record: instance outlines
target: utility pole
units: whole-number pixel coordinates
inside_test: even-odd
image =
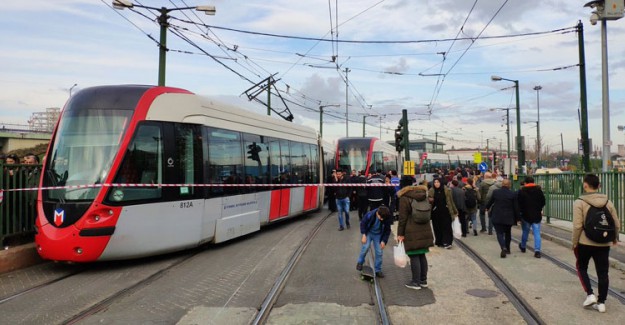
[[[561,132],[560,136],[561,134],[561,151],[562,161],[564,161],[564,152],[563,139],[563,135]]]
[[[536,160],[538,168],[540,168],[541,142],[540,135],[540,108],[539,93],[542,88],[539,84],[532,89],[536,90],[537,96],[537,140],[536,144],[537,152],[537,158]]]
[[[273,79],[269,78],[267,80],[267,115],[270,116],[271,114],[271,84],[272,80]]]
[[[408,122],[407,109],[402,109],[402,118],[405,122],[404,133],[404,141],[405,147],[404,145],[405,155],[405,161],[410,161],[410,146],[409,137]]]
[[[609,167],[611,150],[610,129],[609,112],[609,87],[608,64],[607,34],[607,19],[601,19],[601,26],[602,72],[602,111],[603,143],[602,166],[602,171],[605,172],[609,171]]]
[[[579,59],[580,63],[579,67],[580,79],[580,87],[581,125],[581,141],[583,153],[582,158],[583,172],[590,172],[590,147],[588,135],[588,115],[587,102],[586,83],[585,60],[584,38],[583,25],[580,20],[577,25],[578,39]]]
[[[346,96],[345,100],[346,104],[346,137],[349,137],[348,128],[349,119],[348,106],[348,84],[349,86],[348,77],[348,73],[352,70],[349,70],[346,66],[345,70],[345,74],[346,90]]]

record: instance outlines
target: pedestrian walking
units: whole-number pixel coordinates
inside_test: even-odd
[[[337,211],[336,200],[335,191],[335,187],[331,186],[329,186],[325,188],[325,192],[327,196],[328,205],[328,209],[332,212],[336,212]],[[337,173],[335,169],[333,169],[330,175],[327,177],[326,182],[327,183],[331,184],[336,182],[337,176],[336,172]]]
[[[385,191],[386,193],[386,187],[382,186],[385,182],[385,178],[382,174],[382,170],[378,169],[367,181],[367,185],[373,185],[367,187],[367,194],[369,205],[369,209],[372,210],[376,209],[383,204],[384,196]]]
[[[480,199],[480,220],[481,228],[480,232],[485,233],[488,229],[488,233],[492,235],[493,226],[492,221],[490,215],[489,216],[488,227],[486,222],[486,204],[488,203],[487,199],[487,195],[489,190],[491,186],[495,184],[495,179],[493,179],[491,172],[487,172],[483,175],[483,179],[480,183],[479,188]]]
[[[350,226],[349,214],[350,210],[350,201],[349,197],[351,193],[351,187],[345,184],[349,184],[349,180],[341,170],[337,170],[335,179],[334,183],[339,186],[335,186],[336,205],[338,210],[339,231],[345,230],[345,225],[349,230]]]
[[[385,206],[380,206],[379,208],[369,211],[360,222],[360,229],[362,236],[361,240],[362,244],[361,250],[358,258],[356,267],[358,271],[361,271],[368,251],[371,244],[373,244],[375,255],[375,262],[374,269],[376,277],[383,278],[384,274],[382,270],[383,254],[383,250],[386,246],[391,232],[392,218],[389,208]]]
[[[416,210],[420,213],[430,213],[431,218],[431,208],[427,199],[428,189],[426,185],[422,185],[412,186],[412,176],[403,176],[400,182],[400,189],[397,194],[399,202],[399,219],[397,231],[398,236],[397,240],[404,243],[405,250],[410,259],[411,271],[411,280],[405,286],[408,288],[418,290],[428,286],[427,280],[428,266],[426,255],[429,251],[429,247],[433,246],[434,237],[433,235],[430,221],[424,222],[416,222],[416,216],[413,215],[413,207],[421,202],[425,202],[424,206],[428,207],[427,212],[423,210]]]
[[[368,194],[367,187],[365,186],[367,182],[367,178],[364,170],[360,172],[358,182],[359,186],[355,188],[358,199],[358,215],[359,221],[361,221],[368,209],[369,204],[368,199]]]
[[[524,186],[518,191],[518,198],[522,228],[522,234],[521,243],[519,243],[519,248],[524,254],[526,251],[526,246],[531,228],[534,239],[534,256],[537,258],[541,258],[541,231],[542,211],[546,201],[544,194],[540,186],[534,183],[533,177],[527,176],[524,180]]]
[[[473,182],[474,182],[472,178],[467,178],[467,183],[464,187],[465,195],[465,203],[466,213],[465,222],[471,221],[473,233],[474,237],[478,235],[477,228],[477,219],[478,203],[480,200],[480,192],[473,186]]]
[[[432,205],[432,223],[435,239],[435,245],[441,247],[448,249],[450,249],[453,241],[453,236],[452,221],[459,214],[453,201],[452,194],[450,189],[442,185],[441,179],[437,178],[433,180],[433,186],[428,193],[428,199]]]
[[[508,178],[502,181],[502,188],[494,190],[490,199],[486,205],[486,209],[489,213],[489,217],[492,221],[497,235],[497,239],[501,249],[500,257],[504,258],[510,253],[511,231],[512,224],[514,226],[519,218],[519,210],[518,206],[517,193],[510,190],[511,186],[511,182]]]
[[[604,194],[598,193],[600,182],[598,177],[593,174],[587,174],[583,180],[583,194],[573,203],[573,222],[572,245],[577,260],[576,265],[581,284],[587,295],[582,307],[591,307],[602,313],[606,311],[605,302],[608,294],[609,280],[608,274],[609,268],[609,259],[610,245],[617,245],[620,226],[618,214],[612,201]],[[594,295],[588,274],[588,265],[591,257],[594,261],[598,282],[598,297]],[[597,238],[591,228],[598,227],[597,223],[603,224],[604,229]]]

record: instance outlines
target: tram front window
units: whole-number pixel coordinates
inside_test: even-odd
[[[84,109],[66,112],[59,125],[53,145],[48,157],[43,186],[72,186],[100,184],[104,181],[109,172],[113,160],[118,150],[122,137],[132,113],[130,110],[117,110]],[[49,191],[48,199],[64,201],[72,201],[93,200],[100,188],[91,188],[71,188]]]
[[[367,163],[368,153],[369,147],[360,147],[354,146],[352,147],[340,148],[339,153],[339,168],[345,171],[358,170],[358,171],[367,169]]]

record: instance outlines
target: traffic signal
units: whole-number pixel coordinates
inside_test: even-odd
[[[496,168],[494,168],[497,164],[497,155],[496,151],[493,151],[493,170]]]
[[[404,147],[403,148],[404,142],[403,135],[404,135],[402,127],[401,120],[400,119],[400,124],[395,131],[395,143],[396,151],[400,152],[403,151]]]
[[[262,148],[255,143],[257,142],[251,142],[253,143],[247,146],[249,150],[247,151],[248,157],[247,155],[247,159],[253,160],[259,162],[260,162],[259,152],[263,151],[262,150]]]

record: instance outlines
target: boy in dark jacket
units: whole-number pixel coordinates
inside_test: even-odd
[[[535,184],[534,180],[531,176],[527,176],[524,181],[525,185],[519,190],[518,196],[519,208],[521,213],[522,225],[522,236],[521,243],[519,243],[519,248],[524,254],[526,251],[526,246],[529,235],[530,227],[533,230],[535,258],[541,258],[541,238],[540,231],[542,216],[542,210],[545,205],[545,197],[541,187]]]
[[[357,263],[357,270],[361,271],[364,263],[365,257],[372,242],[373,242],[375,254],[375,265],[374,270],[377,277],[383,278],[382,265],[383,253],[382,251],[385,247],[390,235],[392,222],[391,214],[389,208],[385,206],[381,206],[378,208],[370,211],[365,215],[360,223],[360,227],[362,236],[361,242],[363,243]]]

